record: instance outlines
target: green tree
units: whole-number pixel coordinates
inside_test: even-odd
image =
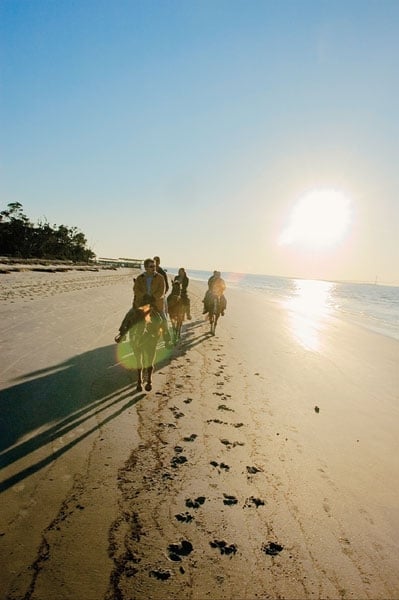
[[[95,257],[94,252],[87,247],[87,241],[83,233],[75,227],[69,227],[65,225],[51,225],[46,221],[39,221],[35,227],[24,214],[22,205],[18,202],[8,204],[7,208],[0,212],[0,255],[25,258],[41,258],[63,260],[70,260],[74,262],[87,262]]]

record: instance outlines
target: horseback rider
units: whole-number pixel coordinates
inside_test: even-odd
[[[209,305],[211,301],[213,296],[217,295],[220,299],[221,315],[223,317],[227,306],[227,301],[224,295],[224,292],[226,288],[225,282],[221,276],[221,272],[215,270],[212,275],[208,280],[208,289],[204,297],[203,301],[204,305],[203,314],[209,313]]]
[[[156,272],[162,275],[164,279],[165,283],[165,294],[168,292],[169,288],[169,284],[167,274],[165,270],[160,266],[160,257],[158,256],[154,256],[153,260],[155,264],[155,268]]]
[[[191,320],[190,305],[190,300],[187,293],[187,289],[189,284],[189,279],[184,268],[182,266],[178,271],[178,275],[174,278],[173,282],[180,282],[180,295],[183,303],[185,307],[185,311],[188,320]]]
[[[153,259],[147,258],[144,262],[144,267],[145,271],[134,280],[133,289],[134,293],[133,310],[141,307],[149,303],[158,311],[162,319],[161,328],[165,345],[169,348],[173,346],[164,309],[165,299],[165,281],[163,275],[157,272],[155,263]],[[126,332],[122,331],[126,328],[121,325],[120,332],[114,339],[118,343],[122,341]],[[129,311],[125,318],[128,316],[131,311]]]
[[[166,282],[167,280],[166,273],[158,273],[156,266],[156,261],[148,257],[144,262],[144,267],[145,271],[135,279],[133,287],[134,295],[133,307],[138,307],[142,305],[143,301],[143,297],[147,294],[152,297],[152,303],[162,317],[162,325],[161,325],[163,337],[166,347],[172,347],[172,343],[167,321],[165,310],[165,304]]]

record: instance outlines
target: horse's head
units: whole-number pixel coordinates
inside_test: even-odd
[[[179,281],[174,281],[172,284],[172,288],[171,295],[178,296],[180,296],[181,290],[181,285]]]

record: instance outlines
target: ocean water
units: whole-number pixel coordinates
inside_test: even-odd
[[[264,293],[270,300],[277,302],[292,314],[315,318],[328,315],[345,319],[378,333],[399,340],[399,287],[379,284],[355,283],[297,279],[264,275],[227,273],[223,272],[223,276],[228,287],[236,287]],[[207,281],[212,274],[210,271],[188,270],[187,275],[194,280]],[[169,268],[167,272],[171,275],[177,274],[177,269]]]

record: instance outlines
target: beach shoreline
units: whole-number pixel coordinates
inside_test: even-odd
[[[2,366],[0,370],[1,427],[0,570],[0,597],[10,599],[83,600],[143,598],[246,599],[348,598],[393,599],[399,597],[398,491],[397,390],[398,342],[338,320],[327,320],[319,327],[320,342],[317,350],[304,347],[286,310],[259,294],[236,289],[227,290],[228,308],[213,338],[201,312],[206,283],[190,281],[193,320],[184,323],[182,340],[156,368],[152,393],[134,394],[134,374],[127,368],[129,345],[112,343],[121,320],[131,303],[133,270],[111,272],[41,273],[21,272],[4,275],[0,297]]]

